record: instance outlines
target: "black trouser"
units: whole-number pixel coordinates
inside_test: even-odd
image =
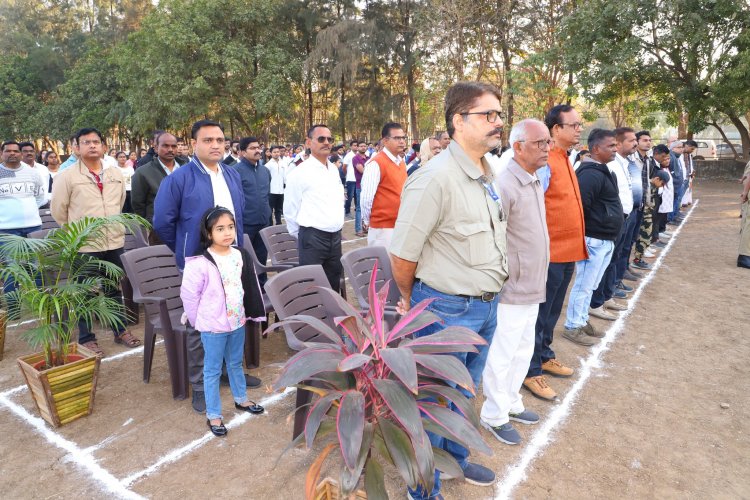
[[[131,191],[129,190],[127,191],[126,192],[126,198],[122,209],[122,213],[133,213],[132,205],[131,200]]]
[[[284,194],[275,194],[271,193],[269,196],[269,204],[271,208],[272,212],[272,218],[271,222],[272,224],[275,217],[275,224],[280,226],[283,210]]]
[[[99,252],[82,252],[82,254],[89,255],[95,258],[109,262],[122,268],[121,256],[124,252],[123,248],[116,249]],[[91,325],[80,319],[79,324],[79,336],[78,343],[83,344],[90,341],[96,341],[95,335],[91,330]],[[122,296],[119,287],[105,287],[104,292],[105,296],[117,301],[122,305]],[[113,328],[113,334],[118,335],[125,330],[123,325],[119,329]],[[123,307],[122,325],[126,324],[125,312]]]
[[[546,301],[540,304],[535,329],[535,346],[528,372],[528,377],[538,376],[542,374],[541,365],[550,359],[555,359],[555,354],[551,347],[553,339],[553,331],[561,313],[563,304],[575,267],[575,263],[549,263],[546,285]]]
[[[260,230],[268,226],[264,225],[253,225],[251,226],[245,226],[245,233],[249,237],[258,260],[261,264],[265,265],[268,257],[268,253],[265,244],[264,244],[260,235]],[[267,280],[267,273],[263,273],[258,275],[259,285],[263,286]]]
[[[331,233],[309,227],[299,227],[298,239],[299,265],[312,265],[317,264],[322,266],[331,286],[334,291],[340,291],[340,280],[342,272],[342,265],[340,259],[342,255],[341,244],[341,230]]]

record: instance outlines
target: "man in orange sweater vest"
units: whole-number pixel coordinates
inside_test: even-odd
[[[368,246],[380,246],[389,247],[400,205],[400,200],[403,187],[408,177],[404,160],[402,156],[406,148],[407,140],[403,127],[399,123],[389,122],[383,127],[381,135],[383,146],[383,150],[377,154],[366,164],[361,182],[362,188],[360,198],[362,209],[362,218],[363,228],[368,231]]]
[[[588,255],[584,237],[584,219],[580,193],[576,176],[568,157],[568,150],[579,142],[582,126],[580,115],[570,105],[559,105],[552,108],[544,119],[554,143],[549,153],[549,182],[545,194],[545,211],[550,243],[550,263],[548,269],[546,285],[546,301],[540,305],[535,330],[535,347],[528,373],[523,385],[536,396],[550,401],[556,397],[556,393],[547,383],[543,373],[566,377],[573,374],[573,370],[558,362],[551,347],[554,329],[560,315],[567,290],[577,261],[586,259]]]

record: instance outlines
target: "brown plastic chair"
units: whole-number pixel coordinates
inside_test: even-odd
[[[387,249],[381,245],[356,249],[348,252],[341,257],[342,266],[345,274],[348,278],[361,309],[365,311],[369,310],[369,284],[375,262],[379,263],[376,284],[376,291],[380,289],[386,282],[390,281],[389,291],[386,301],[385,320],[392,327],[401,317],[396,311],[396,307],[401,294],[393,279],[391,264]]]
[[[122,262],[133,289],[135,303],[144,304],[145,312],[144,357],[143,380],[149,383],[156,335],[157,330],[164,337],[173,395],[175,399],[187,398],[188,390],[187,356],[186,341],[186,326],[180,323],[183,307],[180,297],[180,289],[182,277],[177,267],[174,255],[165,244],[134,249],[124,253],[122,257]]]
[[[322,266],[316,265],[297,267],[280,273],[269,279],[265,286],[266,291],[279,319],[282,320],[296,314],[310,315],[321,320],[333,328],[338,329],[335,325],[334,318],[343,314],[333,298],[313,287],[331,288]],[[308,325],[283,325],[287,343],[290,348],[297,351],[304,349],[304,342],[330,342],[329,339]],[[293,440],[303,431],[313,392],[297,388],[297,394]],[[306,380],[306,385],[315,382]]]
[[[59,228],[60,226],[51,215],[51,211],[48,209],[40,209],[39,214],[42,222],[41,229],[48,229]]]
[[[297,240],[289,233],[286,224],[274,225],[261,229],[260,234],[263,241],[271,257],[272,265],[277,266],[284,266],[288,268],[299,266],[298,244]]]
[[[268,226],[260,231],[261,237],[269,252],[273,265],[280,266],[295,267],[299,265],[298,240],[289,233],[286,224]],[[346,299],[346,285],[344,276],[342,275],[339,288],[341,296]]]
[[[268,322],[259,323],[251,322],[247,322],[244,349],[244,358],[247,369],[260,367],[260,338],[263,332],[267,327]],[[277,273],[289,269],[289,266],[278,266],[262,264],[258,259],[248,235],[244,233],[243,244],[243,248],[248,251],[252,259],[256,275],[257,276],[264,273]],[[261,290],[263,297],[265,311],[267,318],[274,310],[272,304],[265,292]]]
[[[52,229],[42,229],[28,233],[27,237],[30,238],[38,239],[42,239],[46,238],[46,237]]]
[[[129,324],[139,324],[139,309],[138,304],[133,301],[133,288],[127,275],[123,275],[120,283],[124,306],[126,310],[127,320]],[[136,248],[141,248],[149,246],[145,234],[145,229],[140,226],[134,229],[127,227],[125,233],[124,251],[126,252]]]

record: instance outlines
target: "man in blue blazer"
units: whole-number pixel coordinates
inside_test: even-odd
[[[223,163],[225,138],[222,124],[209,120],[201,120],[193,124],[191,132],[191,142],[194,152],[193,158],[162,181],[154,202],[153,226],[160,238],[175,254],[177,265],[182,271],[186,257],[202,254],[200,243],[200,221],[206,211],[215,206],[221,206],[229,209],[234,214],[237,231],[238,244],[242,245],[243,217],[245,202],[240,177],[237,171]],[[200,413],[206,412],[203,384],[203,360],[204,352],[199,332],[188,326],[187,339],[189,380],[193,391],[193,408]],[[259,379],[246,375],[249,387],[256,387],[261,384]]]

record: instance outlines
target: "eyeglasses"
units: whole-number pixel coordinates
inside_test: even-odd
[[[520,140],[516,142],[527,142],[531,144],[535,144],[540,150],[544,151],[549,149],[553,143],[554,142],[550,139],[541,139],[543,140],[532,141]]]
[[[498,119],[502,119],[503,115],[501,111],[495,110],[488,110],[490,111],[474,112],[469,112],[459,113],[463,116],[472,115],[485,115],[486,119],[489,123],[495,123]]]
[[[388,138],[392,140],[399,141],[407,141],[408,137],[406,136],[389,136]]]
[[[561,127],[569,126],[575,130],[579,130],[583,128],[584,124],[580,122],[577,122],[573,123],[565,123],[557,124]]]
[[[327,142],[328,143],[332,144],[335,142],[334,141],[333,137],[327,136],[320,136],[315,139],[318,143],[322,144]]]
[[[81,140],[80,143],[81,145],[86,146],[92,145],[94,146],[98,146],[102,144],[103,143],[99,140]]]

